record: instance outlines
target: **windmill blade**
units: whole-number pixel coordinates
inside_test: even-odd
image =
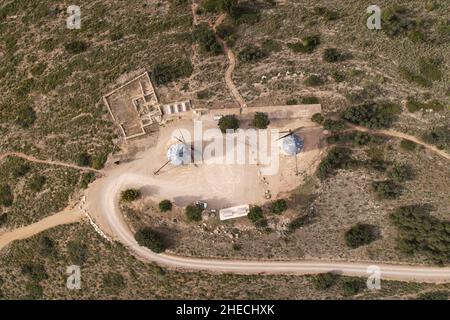
[[[186,143],[186,141],[180,129],[178,129],[179,132],[181,136],[183,141],[182,142]]]
[[[157,170],[154,172],[154,175],[156,175],[165,167],[170,163],[170,160],[169,160]]]
[[[299,174],[298,169],[297,154],[296,152],[295,157],[295,162],[296,176],[300,175]]]
[[[275,140],[277,141],[281,140],[293,134],[295,132],[291,132],[287,134]]]

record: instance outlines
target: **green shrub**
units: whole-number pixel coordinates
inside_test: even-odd
[[[318,35],[312,35],[304,38],[303,38],[302,42],[292,43],[288,43],[287,45],[289,49],[296,53],[306,53],[310,54],[314,52],[314,51],[320,44],[320,36]]]
[[[344,280],[342,284],[343,294],[348,297],[353,296],[357,294],[362,290],[365,288],[365,282],[359,279],[352,279],[350,280]]]
[[[53,240],[46,236],[41,236],[38,241],[38,253],[42,256],[44,257],[55,256],[56,252],[56,248],[55,244]]]
[[[252,207],[251,207],[249,212],[247,216],[250,221],[254,223],[256,223],[259,221],[264,219],[262,208],[258,206],[254,206]]]
[[[399,197],[403,192],[403,187],[399,184],[397,183],[392,180],[388,180],[384,181],[376,181],[372,183],[372,186],[379,199],[394,199]]]
[[[104,275],[103,280],[103,286],[106,288],[115,292],[123,289],[126,287],[126,283],[124,278],[121,274],[114,272],[109,272]]]
[[[332,63],[342,61],[343,59],[343,54],[336,48],[328,48],[324,50],[323,55],[323,59],[324,61]]]
[[[320,113],[316,113],[312,115],[311,120],[312,121],[316,123],[321,124],[324,122],[324,118],[322,114]]]
[[[25,276],[29,278],[31,280],[37,282],[44,280],[48,278],[48,275],[45,269],[44,265],[43,265],[39,263],[30,262],[23,265],[22,265],[21,269],[21,273]]]
[[[185,210],[185,213],[189,221],[193,222],[197,222],[202,220],[202,214],[204,209],[202,205],[188,205]]]
[[[228,129],[229,130],[237,130],[239,127],[239,121],[235,115],[225,115],[219,119],[218,125],[222,133],[226,133]]]
[[[434,59],[421,59],[419,62],[419,68],[421,75],[430,81],[438,81],[442,79],[442,72],[440,69],[440,64],[438,60]]]
[[[388,104],[372,103],[367,103],[357,106],[353,106],[346,109],[342,115],[343,119],[355,124],[375,129],[390,127],[396,118],[396,114],[401,110],[397,105]]]
[[[325,130],[328,130],[333,132],[337,131],[341,131],[345,129],[346,128],[346,124],[345,121],[341,120],[324,119],[323,126]]]
[[[95,174],[92,172],[85,172],[87,173],[83,173],[81,178],[80,185],[80,186],[82,189],[86,189],[90,183],[92,183],[95,179]]]
[[[297,217],[291,221],[288,225],[288,229],[287,227],[289,233],[292,233],[296,230],[310,223],[311,221],[311,219],[309,215],[303,215],[298,217]]]
[[[4,213],[0,214],[0,228],[6,225],[7,221],[8,221],[8,217],[7,213]]]
[[[19,109],[15,123],[21,127],[25,129],[26,129],[32,126],[36,120],[37,117],[35,112],[32,107],[28,106]]]
[[[217,40],[214,33],[206,23],[198,25],[194,33],[194,40],[198,43],[200,47],[203,52],[210,53],[214,55],[217,55],[223,52],[223,49],[221,45]]]
[[[450,146],[450,129],[449,127],[444,125],[444,126],[437,127],[433,128],[430,132],[426,133],[423,138],[427,142],[436,145],[437,147],[442,149],[447,148]]]
[[[315,87],[320,86],[324,84],[324,81],[320,76],[316,75],[311,75],[305,79],[304,84],[307,86]]]
[[[135,189],[128,189],[121,192],[121,200],[125,202],[132,202],[138,199],[140,196],[141,195],[139,190]]]
[[[192,74],[193,70],[193,66],[189,60],[179,60],[169,63],[162,63],[156,64],[153,68],[151,75],[152,75],[152,80],[158,85],[164,85],[171,82],[179,79],[188,77]]]
[[[345,239],[347,246],[353,249],[357,248],[361,246],[366,245],[371,243],[377,239],[376,228],[375,226],[367,224],[359,223],[349,229],[345,234]]]
[[[286,102],[286,105],[297,105],[298,103],[297,99],[293,98],[290,99],[289,98]]]
[[[1,184],[0,187],[0,205],[7,207],[10,207],[13,203],[14,197],[11,189],[9,185],[7,184]]]
[[[343,147],[333,147],[329,152],[327,156],[323,159],[319,165],[317,172],[319,179],[324,180],[333,173],[337,169],[345,168],[350,161],[352,160],[351,155],[351,150],[347,148]]]
[[[426,292],[418,295],[417,298],[417,300],[441,300],[446,301],[448,300],[450,296],[450,292],[446,291],[429,291],[431,292]]]
[[[270,123],[270,121],[267,113],[260,112],[256,112],[252,123],[253,126],[259,129],[266,129]]]
[[[34,175],[30,180],[29,185],[30,189],[35,192],[40,192],[42,189],[46,181],[46,177],[41,175]]]
[[[93,157],[91,167],[97,170],[99,170],[103,169],[107,160],[108,156],[108,154],[103,152]]]
[[[440,264],[445,264],[450,262],[450,221],[442,221],[430,215],[432,207],[428,205],[416,205],[398,207],[390,216],[391,221],[398,231],[397,248],[403,253],[409,255],[422,255],[434,262]]]
[[[338,83],[345,81],[346,77],[345,74],[339,71],[333,71],[332,74],[333,79]]]
[[[79,241],[69,241],[67,244],[67,250],[70,262],[75,265],[79,265],[80,266],[84,264],[87,260],[88,251],[88,247],[84,244]]]
[[[29,165],[25,163],[19,163],[18,165],[13,168],[12,169],[12,176],[17,179],[18,178],[25,176],[31,169],[30,165]]]
[[[320,7],[314,7],[314,13],[324,18],[325,20],[330,21],[336,20],[340,18],[340,16],[339,12],[329,9],[328,8],[319,6]]]
[[[65,48],[68,53],[73,54],[78,54],[83,52],[87,50],[88,46],[87,42],[81,41],[76,40],[65,44]]]
[[[77,155],[77,157],[76,162],[78,166],[86,167],[91,165],[92,161],[92,157],[87,152],[83,152]]]
[[[159,208],[161,212],[164,212],[171,211],[173,206],[171,201],[169,200],[162,200],[159,204]]]
[[[159,234],[154,231],[150,228],[143,228],[139,230],[138,230],[135,235],[135,239],[139,245],[147,248],[156,253],[161,253],[165,251],[165,246]]]
[[[238,59],[243,63],[255,63],[267,57],[267,52],[266,52],[260,47],[251,44],[247,44],[238,54]]]
[[[318,104],[320,103],[318,98],[314,96],[310,96],[306,97],[302,97],[301,102],[303,104]]]
[[[331,272],[326,272],[328,273],[322,273],[312,276],[311,278],[313,285],[316,290],[320,290],[322,291],[328,289],[334,285],[339,277],[338,275]]]
[[[395,165],[388,173],[389,178],[390,178],[394,181],[400,183],[408,180],[412,180],[414,177],[414,172],[413,168],[409,165]]]
[[[407,151],[412,151],[416,149],[417,145],[415,142],[409,140],[403,139],[402,139],[400,143],[400,148]]]
[[[272,201],[271,208],[271,212],[276,214],[280,214],[287,210],[288,206],[287,207],[287,203],[284,199],[280,199],[273,202]]]

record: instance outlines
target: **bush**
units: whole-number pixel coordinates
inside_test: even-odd
[[[323,79],[320,76],[316,75],[312,75],[305,79],[304,83],[306,86],[310,86],[315,87],[323,85],[324,83]]]
[[[325,119],[325,122],[324,120],[323,124],[324,129],[334,132],[335,131],[341,131],[345,129],[346,128],[346,124],[343,120],[339,120]]]
[[[121,200],[125,202],[132,202],[138,199],[140,196],[141,195],[139,190],[135,189],[128,189],[121,192]]]
[[[323,123],[324,119],[323,115],[320,113],[316,113],[312,115],[311,120],[312,121],[316,123],[321,124]]]
[[[188,205],[185,210],[185,213],[189,221],[192,221],[197,222],[202,220],[202,214],[204,209],[202,205]]]
[[[377,239],[376,231],[376,227],[372,225],[359,223],[351,228],[345,233],[345,239],[347,246],[353,249],[357,248],[361,246],[369,244]]]
[[[119,291],[125,288],[126,286],[125,280],[123,276],[121,274],[113,272],[109,272],[103,276],[103,286],[108,289],[114,291]]]
[[[365,283],[359,279],[358,279],[350,280],[344,280],[343,284],[342,282],[342,287],[344,296],[353,296],[359,293],[365,287]]]
[[[261,60],[266,57],[267,57],[267,53],[261,48],[257,46],[250,44],[249,44],[243,48],[238,54],[238,59],[243,63],[255,63]]]
[[[342,115],[343,119],[355,124],[364,126],[375,129],[390,127],[396,118],[395,119],[395,115],[400,112],[400,108],[396,105],[390,104],[367,103],[357,106],[353,106],[346,109]]]
[[[0,214],[0,228],[4,226],[5,225],[6,225],[8,218],[8,217],[7,213],[2,213],[4,214]]]
[[[221,117],[218,123],[218,125],[222,133],[226,133],[227,130],[237,130],[239,127],[239,121],[235,115],[226,115],[222,117]]]
[[[31,280],[37,282],[44,280],[48,278],[48,275],[43,264],[35,263],[30,262],[23,265],[22,264],[21,270],[22,274],[27,277]]]
[[[151,74],[152,76],[152,80],[158,85],[164,85],[171,82],[179,79],[188,77],[192,74],[193,68],[191,62],[188,60],[178,60],[171,63],[160,63],[155,65],[153,69]]]
[[[327,20],[330,21],[337,20],[340,16],[338,12],[333,10],[331,10],[325,7],[315,7],[314,9],[314,13],[317,15],[321,16]]]
[[[395,182],[391,180],[387,180],[385,181],[376,181],[372,183],[372,186],[379,199],[395,199],[399,197],[403,192],[403,187]]]
[[[89,45],[85,42],[81,41],[72,41],[72,42],[65,44],[65,48],[68,53],[74,54],[78,54],[83,52],[87,50],[88,46]]]
[[[310,96],[306,97],[303,97],[301,101],[302,104],[318,104],[320,103],[318,98],[314,96]]]
[[[272,201],[271,208],[271,212],[276,214],[280,214],[287,210],[287,206],[288,207],[286,202],[284,199],[280,199],[273,202]]]
[[[400,148],[407,151],[412,151],[416,149],[417,145],[415,142],[409,140],[403,139],[402,139],[400,143]]]
[[[169,200],[162,200],[159,204],[159,208],[161,212],[165,212],[173,210],[172,209],[172,202]]]
[[[19,109],[15,123],[21,127],[25,129],[26,129],[32,126],[37,118],[36,113],[32,107],[28,106]]]
[[[267,113],[260,112],[256,112],[252,123],[253,126],[259,129],[266,129],[270,123],[270,121]]]
[[[86,189],[90,183],[92,183],[95,179],[95,174],[92,172],[85,172],[87,173],[83,173],[82,178],[81,176],[80,186],[82,189]]]
[[[337,71],[333,71],[332,76],[334,80],[338,83],[345,81],[346,77],[342,72]]]
[[[403,206],[396,209],[390,216],[391,221],[398,231],[397,248],[403,253],[409,255],[422,255],[434,262],[440,264],[445,264],[450,262],[450,221],[442,221],[430,215],[432,207],[428,205],[423,205],[417,204],[415,205]]]
[[[92,160],[91,156],[87,153],[85,152],[83,152],[77,155],[77,157],[76,162],[78,166],[86,167],[91,165],[92,161]]]
[[[432,291],[430,292],[426,292],[419,295],[417,297],[418,300],[448,300],[450,296],[450,292],[446,291]]]
[[[426,133],[423,138],[427,142],[435,145],[439,148],[443,149],[446,148],[450,146],[450,128],[447,126],[440,126],[442,127],[437,127],[433,128],[430,132]]]
[[[221,45],[217,40],[214,33],[206,23],[199,25],[196,29],[194,33],[194,40],[198,43],[200,47],[203,52],[210,53],[214,55],[217,55],[223,52],[223,49]]]
[[[101,153],[97,155],[92,159],[92,163],[91,165],[93,169],[99,170],[103,169],[105,164],[107,160],[108,154],[106,153]]]
[[[14,197],[12,192],[10,186],[6,184],[2,184],[1,186],[0,184],[0,205],[7,207],[11,206],[13,203]]]
[[[331,272],[326,272],[328,273],[322,273],[311,277],[312,282],[316,290],[325,290],[329,288],[334,285],[339,276],[338,275]]]
[[[329,152],[327,156],[323,159],[319,165],[317,172],[319,179],[324,180],[333,173],[337,169],[344,168],[351,160],[351,150],[347,148],[343,147],[333,147]]]
[[[306,53],[311,54],[315,50],[318,45],[320,45],[320,39],[319,35],[312,35],[306,37],[301,41],[303,42],[292,43],[288,43],[287,45],[289,49],[296,53]]]
[[[401,183],[402,182],[413,179],[414,177],[414,172],[413,168],[409,165],[395,165],[388,173],[389,179],[390,177],[393,181]]]
[[[12,169],[12,176],[17,179],[18,178],[25,176],[31,169],[31,168],[28,164],[24,163],[20,163]]]
[[[299,228],[304,226],[308,224],[312,221],[311,217],[308,215],[302,215],[304,216],[300,216],[292,220],[288,225],[288,232],[291,233],[292,233]]]
[[[262,208],[258,206],[254,206],[252,207],[251,207],[247,217],[252,222],[256,224],[259,221],[264,219]]]
[[[54,256],[56,253],[56,248],[53,240],[46,236],[41,236],[38,241],[38,252],[41,256],[45,257]]]
[[[34,281],[31,281],[26,284],[26,291],[28,292],[28,296],[27,296],[29,299],[36,300],[43,297],[43,288],[38,282]]]
[[[147,248],[156,253],[161,253],[165,251],[165,249],[166,249],[160,236],[150,228],[144,228],[139,230],[138,230],[135,235],[135,239],[139,245]]]
[[[70,260],[72,264],[80,266],[84,264],[87,260],[88,248],[86,245],[78,241],[69,241],[67,244],[67,251],[69,256],[69,260]]]
[[[343,59],[343,55],[335,48],[328,48],[324,50],[323,55],[323,59],[324,61],[332,63],[342,61]]]
[[[29,185],[30,189],[35,192],[40,192],[42,189],[46,181],[46,177],[41,175],[34,175],[31,179]]]

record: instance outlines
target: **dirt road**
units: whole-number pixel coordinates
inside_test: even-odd
[[[26,239],[44,231],[60,225],[69,224],[81,221],[82,217],[84,216],[81,210],[77,209],[67,209],[56,214],[43,219],[33,224],[4,233],[5,234],[0,235],[0,250],[6,246],[10,243],[16,240]]]
[[[31,162],[44,164],[56,166],[60,166],[64,167],[71,168],[83,171],[90,171],[100,173],[102,171],[87,167],[83,167],[58,161],[46,160],[37,159],[37,158],[22,153],[16,152],[6,152],[8,153],[0,154],[0,161],[10,156],[18,157],[26,160]]]
[[[395,131],[390,129],[384,130],[375,130],[350,124],[349,123],[349,127],[355,130],[366,132],[378,135],[383,135],[408,140],[414,142],[447,159],[450,160],[450,155],[443,150],[439,149],[433,145],[425,143],[425,142],[413,136],[403,133]]]
[[[233,81],[232,77],[236,64],[236,57],[232,51],[225,42],[221,38],[216,35],[217,40],[222,44],[224,51],[227,56],[229,62],[225,74],[225,81],[227,86],[233,97],[241,108],[247,107],[247,105]],[[215,22],[213,26],[214,33],[216,32],[216,28],[223,22],[226,17],[226,14],[221,14]]]

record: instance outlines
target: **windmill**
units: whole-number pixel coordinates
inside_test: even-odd
[[[159,169],[154,172],[154,176],[161,172],[162,169],[168,165],[171,164],[177,167],[191,163],[192,163],[192,154],[196,151],[193,146],[194,145],[189,144],[185,141],[184,137],[181,131],[179,131],[181,136],[181,140],[179,137],[172,137],[179,142],[173,144],[168,148],[167,155],[167,161]]]
[[[281,132],[279,133],[288,133],[278,139],[277,140],[277,141],[281,140],[281,146],[284,152],[289,156],[294,156],[295,158],[295,172],[297,176],[299,174],[298,169],[297,155],[303,150],[304,145],[304,141],[296,133],[304,127],[300,127],[295,129]]]

